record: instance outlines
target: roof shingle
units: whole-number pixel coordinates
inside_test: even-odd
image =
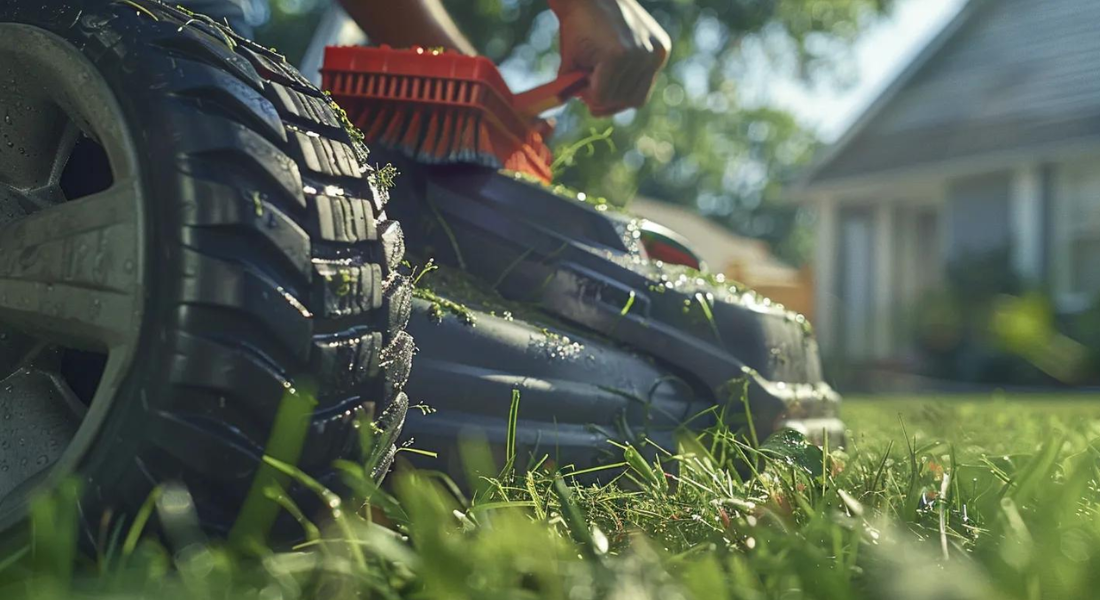
[[[1100,137],[1100,0],[972,0],[945,39],[939,41],[882,97],[806,179],[807,186],[848,178],[956,159]]]

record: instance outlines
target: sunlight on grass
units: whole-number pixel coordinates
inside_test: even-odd
[[[509,464],[499,472],[484,441],[468,440],[462,452],[469,478],[462,488],[437,473],[399,469],[382,488],[370,476],[370,464],[340,464],[348,487],[342,499],[283,460],[269,458],[267,463],[288,485],[289,496],[265,495],[273,510],[295,512],[298,506],[288,498],[306,493],[321,498],[322,514],[291,514],[303,525],[302,545],[244,553],[186,532],[187,491],[170,486],[149,502],[155,509],[143,536],[127,536],[123,560],[112,549],[97,557],[75,558],[74,487],[36,503],[31,549],[0,563],[0,598],[180,598],[676,598],[719,599],[798,598],[1086,598],[1100,585],[1100,445],[1100,398],[998,397],[980,400],[946,397],[854,399],[845,405],[850,431],[846,446],[825,452],[788,430],[755,445],[747,433],[718,427],[700,434],[682,435],[677,450],[623,446],[621,460],[609,469],[570,476],[565,470],[518,472],[511,464],[527,464],[508,451]],[[590,483],[596,473],[605,484]]]

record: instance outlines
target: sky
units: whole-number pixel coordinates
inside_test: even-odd
[[[868,29],[857,43],[853,51],[854,65],[854,83],[841,89],[825,85],[811,88],[790,77],[775,77],[773,72],[759,75],[754,87],[759,101],[790,110],[806,125],[816,130],[824,141],[831,143],[843,133],[921,50],[959,11],[966,0],[901,0],[891,16]]]

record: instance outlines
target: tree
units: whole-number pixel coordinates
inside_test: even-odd
[[[558,173],[564,183],[623,205],[637,193],[671,202],[694,206],[735,231],[770,241],[782,256],[797,263],[805,256],[804,216],[792,207],[777,202],[782,184],[807,163],[818,146],[817,138],[780,109],[746,106],[738,81],[746,66],[742,49],[750,39],[767,48],[777,65],[785,63],[809,80],[835,80],[847,49],[863,28],[891,8],[895,0],[640,0],[671,35],[675,47],[648,106],[608,121],[594,119],[578,106],[559,117],[556,146],[568,146],[613,124],[609,139],[615,149],[583,153],[573,166]],[[543,0],[444,0],[456,20],[480,51],[509,69],[547,80],[557,71],[556,21]]]

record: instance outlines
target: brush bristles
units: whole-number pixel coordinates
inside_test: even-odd
[[[433,80],[389,75],[360,73],[353,81],[338,80],[342,85],[333,90],[354,117],[354,124],[361,129],[368,144],[398,151],[418,162],[429,164],[475,164],[495,168],[516,168],[547,180],[550,152],[536,132],[502,132],[500,120],[490,118],[480,85],[443,85]],[[526,153],[534,151],[538,159],[534,165]]]
[[[430,164],[449,164],[460,163],[475,164],[501,169],[504,161],[498,156],[486,118],[467,108],[460,107],[428,109],[416,107],[411,109],[390,103],[385,103],[363,108],[357,116],[356,124],[362,128],[366,143],[395,150],[419,162]]]

